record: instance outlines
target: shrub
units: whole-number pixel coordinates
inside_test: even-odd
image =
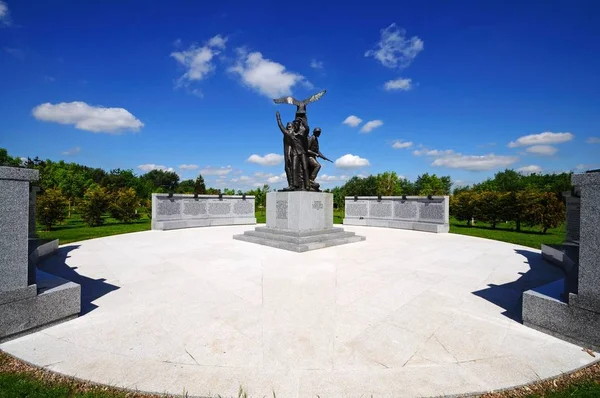
[[[476,217],[481,220],[490,224],[493,229],[495,229],[497,224],[503,220],[506,220],[507,215],[504,209],[505,203],[504,198],[505,194],[499,192],[487,191],[488,192],[483,192],[478,196],[476,204]]]
[[[454,195],[450,198],[450,212],[457,220],[462,221],[467,221],[468,226],[471,226],[472,219],[473,219],[476,213],[477,208],[476,207],[477,201],[479,194],[472,192],[461,192],[460,194]]]
[[[45,227],[47,231],[50,231],[53,225],[63,221],[67,213],[68,200],[59,189],[47,189],[44,194],[39,196],[36,201],[36,216],[38,221]]]
[[[108,192],[104,187],[100,187],[96,185],[87,189],[84,195],[84,198],[80,206],[82,218],[89,226],[98,226],[103,224],[104,222],[103,216],[109,208],[110,198]]]
[[[136,191],[132,188],[122,188],[117,191],[113,201],[110,205],[110,212],[113,218],[125,223],[129,223],[139,218],[139,214],[137,214],[137,210],[139,203],[139,199],[137,198]]]
[[[559,226],[564,221],[565,213],[565,207],[562,201],[558,199],[554,193],[550,192],[540,192],[531,198],[531,202],[527,207],[525,212],[527,224],[531,226],[538,225],[542,227],[542,232],[546,233],[548,228],[553,228]]]

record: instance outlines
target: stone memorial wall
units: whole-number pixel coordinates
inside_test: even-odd
[[[360,197],[345,197],[345,217],[343,223],[347,225],[373,226],[416,230],[420,231],[442,233],[449,231],[449,196],[434,196],[430,199],[426,197],[414,196],[401,197],[395,196],[376,197],[358,196]]]
[[[256,224],[255,211],[255,196],[228,195],[221,198],[217,195],[200,195],[196,197],[192,194],[174,194],[170,197],[166,194],[154,193],[152,197],[152,229],[163,230],[209,226],[231,225]]]

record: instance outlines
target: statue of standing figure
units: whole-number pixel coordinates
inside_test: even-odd
[[[279,128],[284,135],[284,151],[285,171],[288,183],[288,187],[282,190],[287,191],[306,190],[319,191],[320,185],[315,181],[321,166],[316,157],[332,162],[320,152],[318,138],[321,133],[321,129],[317,127],[313,131],[313,135],[308,137],[309,129],[306,112],[306,105],[319,99],[325,94],[324,90],[302,101],[298,101],[292,97],[285,97],[273,100],[276,103],[285,103],[292,104],[297,106],[295,121],[287,123],[285,128],[282,123],[280,113],[276,111],[276,115]]]

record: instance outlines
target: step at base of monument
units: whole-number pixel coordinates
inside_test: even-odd
[[[234,239],[243,241],[272,247],[297,252],[304,252],[334,246],[364,241],[366,237],[357,235],[353,232],[347,232],[340,228],[334,228],[326,230],[316,231],[301,231],[279,230],[271,228],[261,227],[257,227],[252,231],[247,231],[243,234],[233,236]]]

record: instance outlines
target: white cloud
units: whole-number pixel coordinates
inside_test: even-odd
[[[270,184],[278,184],[282,182],[286,181],[287,178],[285,173],[282,173],[282,174],[269,177],[268,179],[267,177],[267,182]]]
[[[534,145],[527,148],[526,152],[540,155],[549,156],[554,155],[558,150],[557,148],[550,145]]]
[[[423,149],[415,150],[413,151],[413,155],[417,156],[421,156],[423,155],[437,157],[450,155],[454,154],[454,150],[430,150],[426,148],[421,148]]]
[[[169,54],[187,70],[179,79],[179,84],[184,85],[192,81],[198,81],[203,79],[216,68],[212,62],[213,58],[219,54],[221,50],[225,48],[227,38],[217,35],[208,40],[204,46],[200,47],[192,44],[187,50],[181,51],[176,51]]]
[[[74,155],[78,154],[81,150],[81,148],[77,146],[77,147],[72,148],[65,151],[60,154],[67,156]]]
[[[284,65],[264,58],[260,52],[253,52],[246,54],[244,50],[237,50],[240,55],[237,64],[229,69],[230,72],[239,75],[243,84],[270,98],[274,98],[292,94],[292,87],[301,82],[306,82],[305,78],[301,75],[293,72],[287,71]]]
[[[323,62],[321,61],[317,61],[316,59],[312,59],[310,64],[311,68],[318,69],[323,69]]]
[[[138,165],[137,168],[145,172],[148,172],[154,170],[159,170],[171,172],[174,172],[174,169],[170,167],[167,167],[163,165],[151,164],[141,164],[143,165]]]
[[[324,175],[318,175],[316,179],[318,183],[319,182],[325,183],[330,182],[335,182],[348,180],[349,177],[346,175],[342,175],[338,176],[332,175],[322,174]]]
[[[395,68],[397,67],[404,68],[410,65],[413,60],[424,48],[424,42],[419,37],[415,36],[407,39],[405,30],[397,27],[395,22],[388,27],[381,30],[381,37],[374,50],[365,51],[365,57],[371,56],[378,60],[383,66],[390,68]]]
[[[533,134],[520,137],[515,141],[509,143],[508,146],[512,148],[515,147],[535,145],[556,144],[566,142],[572,140],[575,136],[570,132],[562,133],[543,132],[538,134]]]
[[[179,166],[180,169],[185,170],[197,170],[201,167],[200,166],[193,164],[183,164]]]
[[[385,90],[389,91],[394,90],[398,90],[407,91],[411,89],[412,87],[412,79],[408,78],[399,78],[395,80],[390,80],[385,83],[384,86]]]
[[[436,159],[432,162],[431,166],[440,166],[471,171],[479,171],[490,170],[503,167],[506,167],[518,161],[518,157],[508,156],[502,156],[491,154],[478,156],[476,155],[465,155],[458,153],[452,153]]]
[[[337,159],[334,163],[336,167],[343,169],[350,169],[359,168],[363,167],[370,166],[370,164],[368,160],[355,155],[350,154],[346,154]]]
[[[373,120],[364,124],[360,131],[361,132],[366,133],[370,132],[374,129],[379,127],[383,125],[383,122],[380,120]]]
[[[227,40],[229,40],[225,37],[220,36],[222,35],[217,35],[208,40],[208,46],[216,48],[225,49]]]
[[[392,144],[392,148],[397,149],[413,147],[413,142],[400,140],[395,140]]]
[[[41,104],[34,108],[32,112],[34,117],[39,120],[44,121],[75,125],[77,129],[89,131],[96,133],[106,133],[117,134],[126,131],[138,132],[144,125],[141,121],[124,108],[107,108],[100,106],[91,106],[84,102],[78,101],[74,102],[54,104],[48,103]]]
[[[527,165],[529,166],[524,166],[517,169],[517,172],[528,175],[534,173],[539,173],[543,170],[542,169],[540,166],[536,165]]]
[[[4,25],[8,26],[11,24],[9,12],[7,4],[4,1],[0,0],[0,25]]]
[[[413,151],[414,156],[429,156],[435,159],[430,165],[473,171],[479,171],[490,170],[501,167],[506,167],[518,161],[518,157],[510,156],[504,156],[492,154],[482,155],[466,155],[450,150],[430,150],[426,148]]]
[[[357,127],[362,121],[363,120],[357,117],[358,116],[350,115],[341,123],[353,127]]]
[[[216,168],[209,166],[206,167],[200,170],[200,174],[203,176],[224,176],[229,174],[233,170],[231,166]]]
[[[258,164],[264,166],[274,166],[282,163],[284,156],[277,154],[272,153],[262,156],[255,154],[251,155],[247,160],[248,162]]]
[[[599,144],[600,142],[600,137],[589,137],[586,141],[586,143],[593,144]]]
[[[579,164],[576,166],[576,170],[580,171],[596,169],[596,168],[600,168],[600,164]]]

